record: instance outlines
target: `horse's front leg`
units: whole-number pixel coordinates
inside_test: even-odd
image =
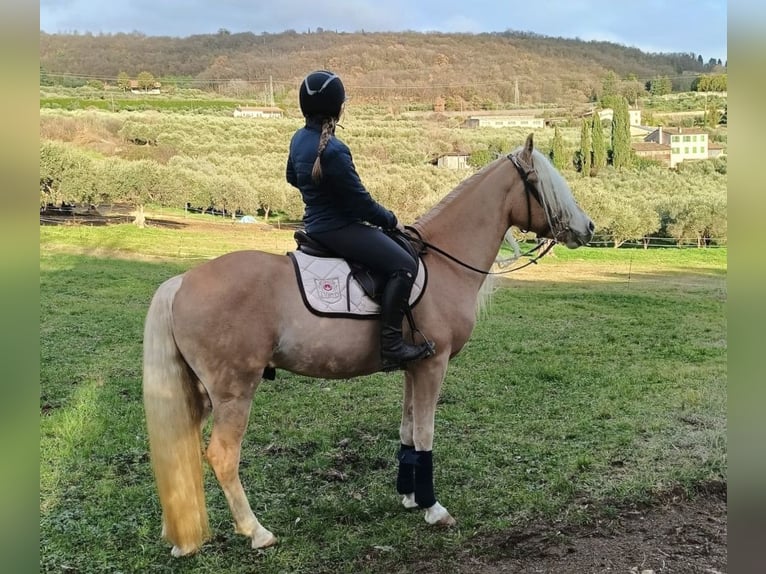
[[[400,436],[401,444],[398,455],[399,465],[397,480],[397,490],[403,497],[403,505],[407,508],[421,507],[425,509],[425,520],[430,524],[450,526],[456,523],[448,512],[436,499],[433,477],[433,444],[435,411],[442,382],[446,369],[446,357],[440,362],[440,358],[434,357],[412,365],[406,372]]]
[[[417,508],[419,504],[415,503],[415,465],[416,461],[414,441],[413,404],[413,376],[409,371],[405,371],[404,390],[402,406],[402,417],[400,427],[400,447],[397,455],[398,463],[398,471],[396,485],[397,491],[402,497],[402,503],[405,508],[410,509]]]

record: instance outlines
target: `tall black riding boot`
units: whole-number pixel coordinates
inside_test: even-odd
[[[415,278],[410,272],[402,271],[393,274],[386,285],[382,294],[381,305],[381,354],[383,370],[387,371],[399,369],[408,362],[425,358],[434,354],[434,343],[429,341],[419,344],[413,345],[403,341],[402,328],[402,323],[413,283]]]

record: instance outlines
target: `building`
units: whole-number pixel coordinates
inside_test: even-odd
[[[269,118],[281,118],[283,114],[282,110],[277,107],[256,107],[240,106],[235,108],[233,115],[235,117]]]
[[[131,93],[136,94],[149,94],[156,95],[161,93],[161,83],[157,81],[154,82],[151,87],[145,88],[140,88],[138,80],[129,80],[129,89]]]
[[[540,128],[544,128],[544,119],[534,117],[527,115],[479,115],[469,117],[462,125],[466,128],[473,128],[490,127],[494,128],[511,127]]]
[[[697,128],[685,128],[659,127],[644,138],[644,142],[651,142],[670,147],[670,168],[674,167],[682,161],[704,159],[709,158],[709,150],[708,135],[704,130]]]
[[[440,168],[453,169],[466,169],[470,168],[468,161],[469,156],[470,155],[456,152],[441,155],[431,160],[430,163]]]
[[[713,142],[709,142],[708,147],[708,158],[715,158],[720,157],[725,155],[725,151],[723,147],[719,144]]]
[[[645,142],[635,142],[631,144],[631,146],[636,156],[660,162],[667,167],[669,167],[671,163],[671,150],[670,146],[653,142]]]
[[[641,109],[629,109],[629,125],[632,127],[641,125]],[[598,111],[599,117],[602,121],[606,120],[611,122],[613,119],[614,113],[612,108],[605,108]],[[584,113],[582,117],[590,117],[593,115],[593,111]]]

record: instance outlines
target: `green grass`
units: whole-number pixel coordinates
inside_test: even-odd
[[[398,504],[394,484],[401,386],[398,374],[381,374],[349,381],[313,380],[279,371],[277,380],[264,382],[255,396],[248,433],[243,444],[242,479],[257,516],[281,538],[277,548],[253,552],[243,537],[233,534],[230,514],[221,490],[208,469],[206,489],[214,537],[197,556],[175,561],[159,537],[160,513],[149,466],[141,400],[141,345],[143,320],[152,292],[163,280],[207,258],[234,248],[257,247],[280,253],[291,247],[290,231],[258,232],[224,224],[217,230],[110,227],[45,227],[40,229],[41,361],[40,571],[48,572],[406,572],[412,560],[431,557],[448,562],[468,540],[507,529],[521,529],[532,520],[576,522],[594,519],[593,509],[648,499],[654,494],[679,486],[690,491],[709,480],[726,480],[726,250],[682,249],[632,250],[555,248],[553,256],[504,279],[465,350],[450,365],[437,414],[435,448],[437,496],[458,520],[458,527],[448,531],[429,529],[418,512],[405,512]]]

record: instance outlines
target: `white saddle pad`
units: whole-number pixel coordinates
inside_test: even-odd
[[[310,256],[301,251],[294,251],[287,254],[293,259],[304,304],[317,315],[362,318],[376,318],[380,312],[380,306],[365,294],[361,286],[353,277],[349,277],[350,267],[344,259]],[[410,306],[414,307],[421,297],[427,281],[426,267],[420,259],[417,276],[410,295]]]

